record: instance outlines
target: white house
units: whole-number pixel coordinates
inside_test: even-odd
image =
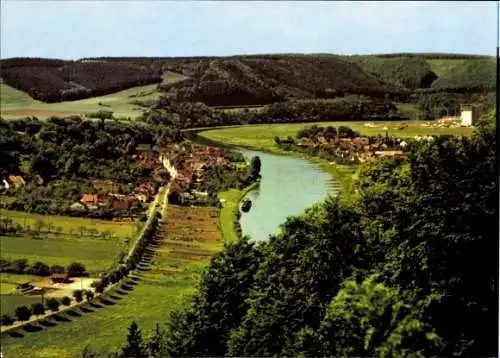
[[[461,105],[460,110],[461,108],[461,126],[467,126],[465,127],[472,126],[474,123],[475,125],[476,115],[474,106],[470,105]]]

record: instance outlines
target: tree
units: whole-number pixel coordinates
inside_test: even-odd
[[[25,321],[29,320],[31,316],[31,309],[26,306],[20,306],[15,309],[15,315],[18,320],[22,322]]]
[[[48,307],[51,311],[56,312],[59,310],[60,302],[55,298],[49,298],[46,303],[47,309]]]
[[[83,264],[76,262],[72,262],[67,268],[67,272],[70,277],[79,277],[86,276],[87,274],[85,266]]]
[[[65,272],[65,268],[62,266],[58,265],[54,265],[50,267],[50,273],[53,274],[64,274]]]
[[[73,294],[73,298],[74,297],[76,302],[80,303],[83,299],[83,291],[81,290],[74,290],[72,294]]]
[[[85,297],[89,303],[90,302],[91,302],[94,297],[94,292],[91,290],[85,290],[84,293]]]
[[[160,330],[160,326],[157,322],[155,331],[153,335],[148,341],[147,346],[152,357],[162,357],[166,356],[166,352],[164,332]]]
[[[260,178],[261,162],[260,157],[258,156],[253,156],[251,162],[251,174],[253,178]]]
[[[5,314],[1,316],[0,317],[0,325],[4,326],[8,326],[13,324],[14,322],[13,318],[10,316]]]
[[[122,348],[121,357],[127,358],[130,357],[147,357],[148,353],[145,345],[142,339],[142,335],[135,321],[133,321],[130,326],[128,332],[126,345]]]
[[[67,296],[64,296],[62,299],[61,303],[65,306],[70,306],[71,302],[71,298]]]
[[[37,235],[41,235],[40,234],[47,225],[45,221],[41,219],[37,219],[35,222],[34,226],[34,230]]]
[[[248,237],[244,237],[235,243],[227,244],[224,251],[218,254],[213,258],[207,271],[203,274],[198,293],[191,307],[186,310],[176,311],[172,314],[169,320],[169,329],[166,333],[166,356],[225,356],[226,346],[230,331],[238,326],[249,306],[245,301],[249,294],[249,289],[252,284],[262,256],[260,251]]]
[[[45,308],[43,304],[41,303],[36,303],[31,306],[31,309],[34,315],[39,316],[43,315],[45,312]]]
[[[38,276],[46,276],[50,275],[50,270],[49,266],[43,263],[38,261],[39,262],[35,262],[27,271],[27,273]]]

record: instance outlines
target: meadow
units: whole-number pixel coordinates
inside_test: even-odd
[[[126,247],[122,242],[109,239],[94,238],[60,235],[43,236],[39,239],[34,239],[26,235],[24,236],[4,236],[0,237],[0,249],[2,253],[1,257],[8,260],[21,259],[27,259],[29,264],[40,261],[48,265],[60,265],[65,267],[75,261],[83,264],[91,275],[105,270],[113,264],[121,250],[126,251]]]
[[[41,119],[44,119],[54,115],[58,116],[81,115],[90,112],[95,112],[99,110],[106,110],[114,112],[115,117],[129,117],[133,120],[142,113],[143,109],[139,106],[133,103],[133,101],[151,101],[159,98],[160,94],[157,90],[157,84],[135,87],[121,91],[112,94],[73,101],[69,101],[54,103],[46,103],[33,99],[26,93],[18,90],[3,83],[0,83],[0,92],[1,116],[6,119],[12,119],[23,118],[27,116],[35,116]],[[179,74],[172,72],[165,72],[163,76],[163,83],[172,83],[186,78]]]
[[[1,209],[0,216],[8,217],[25,229],[34,228],[37,221],[43,221],[45,224],[61,228],[61,233],[72,235],[79,233],[84,228],[87,230],[95,229],[100,233],[109,232],[111,238],[121,239],[128,238],[133,238],[143,225],[142,223],[112,221],[75,217],[52,215],[43,215],[17,211]]]
[[[6,356],[55,357],[70,357],[79,354],[87,344],[95,350],[107,347],[112,350],[118,350],[125,341],[128,327],[132,320],[136,320],[144,335],[150,334],[157,323],[163,324],[172,310],[186,304],[186,298],[195,292],[201,272],[212,255],[221,249],[223,242],[218,227],[219,223],[218,210],[214,208],[192,208],[169,205],[165,224],[145,256],[146,260],[131,278],[127,289],[113,290],[108,294],[105,303],[97,303],[97,307],[86,304],[82,310],[77,309],[75,314],[62,314],[64,321],[53,322],[53,327],[44,327],[38,332],[28,332],[24,330],[2,337],[2,351]]]

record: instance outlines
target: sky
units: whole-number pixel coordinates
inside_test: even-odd
[[[240,54],[289,53],[320,53],[357,54],[411,52],[438,52],[495,55],[496,48],[497,16],[496,3],[475,1],[409,2],[350,2],[221,1],[117,1],[82,1],[0,0],[0,57],[38,57],[72,59],[106,56],[220,56]]]

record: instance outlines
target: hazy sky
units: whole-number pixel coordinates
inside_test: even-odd
[[[260,53],[328,53],[351,54],[401,52],[450,52],[494,55],[496,46],[496,2],[490,2],[331,2],[236,2],[156,1],[152,0],[140,1],[45,1],[1,0],[1,58],[23,56],[77,59],[83,57],[108,56],[166,56],[221,55]]]

